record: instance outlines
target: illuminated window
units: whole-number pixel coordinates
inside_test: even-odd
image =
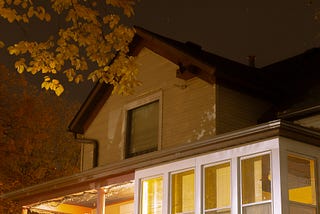
[[[314,160],[301,157],[293,155],[288,155],[288,190],[290,205],[290,214],[306,213],[311,214],[316,213],[316,201],[317,201],[316,197],[315,176],[315,165]]]
[[[131,109],[127,111],[127,124],[126,145],[126,158],[158,150],[159,132],[159,101],[157,100],[150,103],[145,104],[141,106]]]
[[[163,181],[162,177],[156,177],[158,178],[154,178],[142,180],[141,185],[141,210],[140,214],[160,214],[162,213],[162,209],[163,189]]]
[[[243,214],[250,214],[263,213],[265,214],[272,213],[271,204],[271,178],[270,155],[268,154],[254,157],[244,158],[241,161],[241,180],[242,200]]]
[[[219,165],[209,166],[204,168],[204,213],[209,214],[227,214],[231,213],[230,204],[230,179],[231,175],[230,168],[230,163],[224,163]]]
[[[181,214],[186,213],[190,214],[194,213],[194,199],[195,195],[194,176],[194,169],[174,174],[172,174],[171,187],[171,214]]]

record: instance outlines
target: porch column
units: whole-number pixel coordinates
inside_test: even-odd
[[[105,214],[105,193],[103,188],[99,188],[97,192],[98,196],[97,197],[97,214]]]

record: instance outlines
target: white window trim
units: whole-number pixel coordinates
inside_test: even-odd
[[[306,144],[295,140],[284,137],[280,137],[280,151],[281,175],[281,188],[285,191],[282,191],[282,209],[283,213],[289,213],[289,204],[290,204],[288,192],[288,185],[287,177],[288,173],[287,164],[288,166],[287,159],[287,155],[295,155],[315,160],[315,173],[317,177],[316,182],[317,205],[316,206],[317,212],[319,212],[320,206],[319,202],[320,194],[319,182],[320,176],[320,163],[319,165],[320,158],[319,147],[311,145]]]
[[[136,108],[152,102],[157,101],[159,102],[159,115],[158,142],[157,149],[161,151],[162,145],[162,122],[163,94],[162,90],[158,90],[160,91],[153,92],[146,94],[138,96],[137,96],[135,100],[128,103],[124,106],[123,131],[123,139],[124,139],[122,147],[123,148],[122,155],[122,159],[126,158],[127,128],[128,123],[127,125],[128,120],[127,116],[129,111]]]
[[[280,178],[275,176],[280,176],[279,149],[279,139],[276,138],[268,140],[222,151],[217,151],[204,155],[157,166],[149,168],[138,170],[135,173],[135,179],[136,183],[135,187],[135,191],[139,193],[140,187],[141,179],[148,177],[152,177],[162,175],[163,177],[163,205],[162,214],[171,213],[170,204],[170,199],[169,195],[170,191],[170,175],[172,173],[193,168],[195,169],[195,214],[201,214],[203,209],[202,188],[203,183],[202,178],[202,169],[204,165],[220,163],[229,161],[231,168],[231,214],[238,214],[242,213],[242,208],[240,199],[241,195],[239,186],[240,184],[239,180],[240,176],[240,158],[246,156],[253,155],[257,156],[266,152],[271,154],[270,158],[272,173],[272,184],[271,182],[272,200],[271,205],[273,214],[281,214],[281,191],[273,191],[280,186]],[[135,203],[135,214],[139,214],[139,203]],[[135,201],[140,203],[139,194],[135,194]],[[275,202],[277,200],[280,202]]]
[[[239,188],[240,186],[239,197],[241,213],[243,213],[243,208],[245,207],[249,207],[257,205],[265,204],[269,204],[270,202],[270,208],[271,206],[272,213],[274,213],[273,202],[274,201],[273,196],[274,189],[273,186],[273,178],[272,176],[271,183],[271,187],[270,185],[271,191],[271,200],[267,200],[255,202],[244,204],[242,202],[242,185],[241,166],[241,161],[244,160],[256,157],[265,155],[269,155],[270,157],[270,163],[271,177],[273,173],[272,156],[272,152],[270,151],[267,151],[263,152],[250,155],[239,157],[239,171],[240,175],[239,180],[240,183]]]
[[[319,171],[317,163],[317,157],[313,156],[313,154],[308,155],[304,153],[289,151],[287,151],[286,154],[286,166],[288,166],[287,160],[288,162],[288,156],[294,156],[300,158],[314,161],[315,179],[315,191],[316,189],[315,195],[316,193],[316,199],[320,198],[319,197],[319,184],[318,182],[320,177],[318,177],[319,175]],[[291,201],[289,199],[289,195],[288,191],[289,189],[288,185],[286,185],[287,201],[288,205],[293,204],[309,207],[315,207],[317,212],[319,208],[319,200],[316,200],[316,205],[300,203],[299,202]],[[288,172],[287,170],[287,174],[288,176]],[[289,182],[285,183],[288,184],[288,183]],[[287,169],[288,171],[288,168]],[[286,178],[287,180],[287,177]]]
[[[228,160],[226,160],[203,165],[200,167],[202,168],[201,171],[202,172],[200,176],[202,178],[201,181],[201,194],[199,197],[203,198],[201,202],[200,200],[201,206],[200,208],[201,212],[205,213],[205,211],[216,211],[225,209],[229,209],[232,210],[232,179],[232,160],[230,159]],[[226,164],[224,163],[229,163],[230,167],[230,206],[229,206],[224,207],[216,208],[205,210],[205,200],[203,196],[204,188],[204,184],[205,176],[203,176],[204,172],[204,169],[208,167],[216,166],[222,164]]]

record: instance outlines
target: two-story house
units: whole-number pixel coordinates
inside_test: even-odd
[[[167,38],[138,27],[130,49],[139,67],[139,79],[143,84],[136,88],[134,94],[126,96],[112,94],[112,86],[97,83],[69,126],[69,130],[74,133],[78,142],[82,144],[81,165],[81,173],[23,189],[1,196],[19,201],[24,207],[25,213],[31,211],[39,213],[105,214],[187,214],[191,213],[220,214],[314,213],[319,213],[320,140],[320,49],[313,49],[299,55],[262,68],[244,65],[207,52],[191,42],[183,43]]]

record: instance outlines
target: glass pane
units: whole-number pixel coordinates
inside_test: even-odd
[[[292,201],[312,205],[316,205],[316,201],[315,178],[315,167],[314,160],[304,158],[291,155],[288,158],[288,180],[289,196],[289,200]]]
[[[308,205],[297,204],[291,203],[289,206],[289,213],[292,214],[316,214],[316,207],[315,207]]]
[[[157,101],[139,107],[128,111],[127,131],[127,146],[128,144],[127,152],[127,156],[132,156],[143,153],[155,150],[157,149],[159,129],[159,102]]]
[[[162,208],[163,188],[163,181],[162,177],[157,177],[159,178],[154,178],[146,180],[143,180],[141,185],[142,187],[141,195],[142,193],[141,202],[141,214],[158,214],[162,213]]]
[[[271,183],[270,154],[259,156],[251,158],[241,160],[241,165],[242,187],[242,204],[246,204],[268,200],[271,200]]]
[[[172,214],[181,213],[187,212],[188,214],[194,212],[194,195],[195,191],[194,184],[194,170],[190,170],[188,171],[187,171],[175,174],[172,175],[171,197],[171,202]]]
[[[226,163],[222,164],[208,167],[205,168],[205,174],[204,189],[205,197],[204,195],[205,206],[205,210],[207,210],[217,208],[229,207],[230,205],[230,163]],[[212,213],[210,212],[205,212],[208,213]]]
[[[251,206],[243,207],[243,214],[271,214],[272,212],[271,208],[271,204],[269,203],[265,203],[267,204],[260,204]]]
[[[231,213],[230,209],[225,209],[223,210],[208,211],[205,211],[205,214],[231,214]]]

